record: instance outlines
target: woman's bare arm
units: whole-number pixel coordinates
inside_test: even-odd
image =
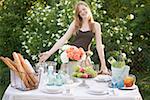
[[[95,22],[94,24],[95,32],[96,44],[96,48],[98,53],[99,59],[100,57],[101,66],[101,70],[102,72],[107,74],[108,72],[108,71],[105,60],[104,47],[103,43],[102,45],[102,40],[101,33],[102,35],[101,31],[101,27],[99,23]]]
[[[58,40],[50,50],[40,54],[39,57],[40,57],[39,62],[44,62],[54,53],[62,46],[66,43],[65,42],[69,40],[72,35],[75,31],[75,22],[73,21],[70,25],[68,29],[64,35]]]

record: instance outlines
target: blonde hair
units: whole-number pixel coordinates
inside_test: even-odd
[[[82,19],[79,14],[79,5],[85,5],[83,6],[87,7],[88,11],[89,9],[90,14],[89,19],[89,25],[91,30],[93,25],[92,24],[93,20],[94,22],[93,16],[91,12],[90,8],[87,3],[83,1],[79,1],[75,6],[75,17],[74,15],[75,25],[76,29],[77,29],[81,28],[82,24]]]

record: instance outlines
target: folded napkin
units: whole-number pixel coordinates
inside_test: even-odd
[[[21,77],[18,77],[14,71],[10,70],[11,82],[11,86],[20,90],[25,90],[26,89],[26,85],[25,87],[24,82],[19,78]]]

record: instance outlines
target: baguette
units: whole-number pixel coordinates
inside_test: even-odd
[[[12,70],[18,72],[18,69],[15,62],[10,59],[11,58],[5,57],[5,59],[11,63],[14,67],[16,70]]]
[[[25,61],[25,60],[21,54],[19,53],[17,53],[21,63],[24,69],[27,73],[30,73],[28,74],[32,81],[31,82],[33,81],[35,85],[38,83],[37,75],[36,77],[33,72],[30,68]]]
[[[6,59],[15,67],[16,67],[17,72],[19,72],[16,66],[16,63],[9,58],[7,56]],[[32,86],[34,86],[34,85],[33,81],[32,83],[30,77],[27,75],[25,75],[27,79],[29,84]],[[20,75],[20,77],[21,77],[21,76]],[[31,82],[31,83],[30,84],[30,82]]]
[[[7,59],[1,56],[0,59],[12,70],[16,72],[17,72],[17,69],[7,60],[5,60]]]
[[[13,57],[16,64],[16,66],[18,70],[18,72],[22,73],[21,74],[21,77],[20,77],[24,82],[25,83],[27,88],[28,88],[32,87],[30,86],[28,81],[26,77],[26,73],[24,69],[18,56],[16,52],[13,52]]]
[[[17,68],[13,64],[15,64],[15,63],[13,63],[13,61],[11,61],[11,59],[5,58],[1,56],[0,58],[10,69],[14,71],[14,72],[17,76],[21,77],[20,74],[18,73]],[[22,79],[23,83],[25,84],[26,87],[30,87],[30,85],[28,83],[25,79]],[[13,63],[13,64],[12,63]]]

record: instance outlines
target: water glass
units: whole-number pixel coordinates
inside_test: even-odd
[[[117,81],[117,88],[121,88],[124,87],[124,80],[121,79]]]
[[[113,79],[112,80],[112,88],[117,88],[117,80]]]

